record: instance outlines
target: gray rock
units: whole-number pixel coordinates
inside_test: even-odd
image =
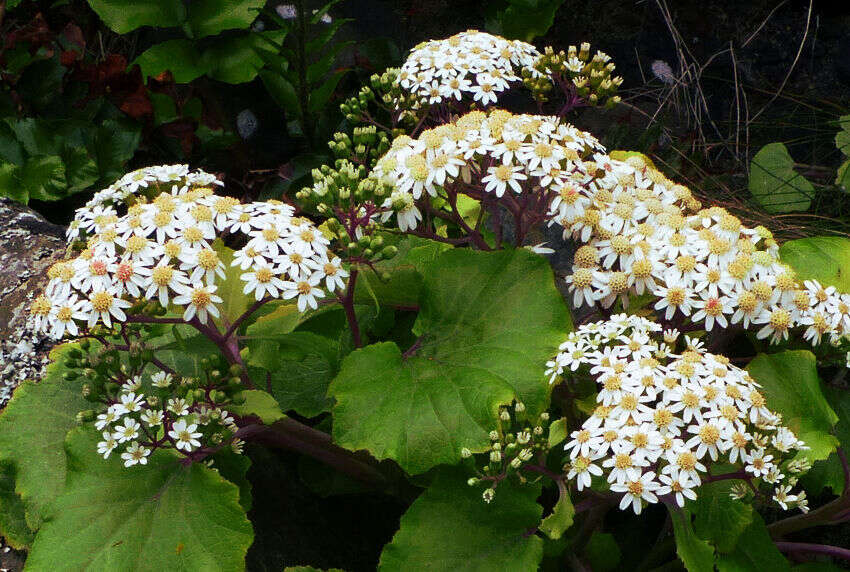
[[[23,379],[39,379],[47,362],[47,355],[52,345],[50,341],[28,329],[26,322],[29,303],[46,284],[48,267],[63,257],[65,251],[64,228],[47,222],[42,216],[24,206],[0,197],[0,409],[10,399],[12,391]]]

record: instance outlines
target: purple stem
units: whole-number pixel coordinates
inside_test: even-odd
[[[819,554],[850,561],[850,550],[830,545],[806,543],[777,541],[775,544],[780,551],[786,553],[790,552],[803,553]]]

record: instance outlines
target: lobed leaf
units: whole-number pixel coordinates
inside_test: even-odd
[[[480,489],[469,487],[466,482],[469,475],[460,468],[445,468],[439,472],[429,487],[411,506],[401,519],[400,529],[382,552],[379,565],[380,572],[416,570],[449,571],[536,570],[543,556],[543,540],[530,532],[539,524],[542,510],[535,500],[540,492],[540,485],[520,485],[509,479],[499,484],[495,497],[490,504],[483,502]]]
[[[533,417],[547,406],[550,386],[544,376],[544,365],[571,326],[569,316],[554,283],[552,272],[545,259],[524,249],[485,253],[467,250],[447,250],[425,268],[420,313],[412,331],[420,338],[404,355],[394,342],[379,343],[354,351],[344,359],[339,373],[328,391],[337,401],[333,411],[335,441],[349,449],[367,449],[379,459],[393,458],[409,473],[421,473],[438,464],[458,462],[462,448],[483,452],[489,444],[488,432],[497,426],[498,407],[516,398],[524,402]]]
[[[67,440],[68,476],[64,492],[52,503],[50,515],[37,534],[27,561],[28,569],[40,570],[60,567],[64,569],[141,570],[243,570],[245,554],[253,539],[252,528],[241,505],[238,487],[224,479],[218,472],[199,463],[183,465],[173,451],[159,450],[150,455],[148,465],[125,468],[119,458],[102,459],[96,452],[97,433],[81,428],[70,433]]]

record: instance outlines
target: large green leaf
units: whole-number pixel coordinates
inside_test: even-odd
[[[684,564],[688,572],[714,572],[714,550],[708,542],[699,538],[694,532],[691,521],[691,516],[687,509],[681,509],[677,507],[668,507],[672,521],[677,555]]]
[[[703,484],[700,488],[697,500],[690,506],[695,514],[694,528],[697,535],[713,544],[719,552],[729,552],[734,549],[740,536],[753,520],[753,507],[729,496],[732,484],[737,481],[729,480]]]
[[[350,449],[367,449],[378,458],[393,458],[408,472],[419,473],[441,463],[457,463],[462,448],[483,452],[489,444],[488,432],[497,426],[497,408],[515,398],[524,402],[532,415],[543,411],[548,401],[549,385],[543,374],[544,365],[570,328],[569,316],[554,283],[553,273],[544,258],[523,249],[487,253],[468,250],[450,250],[426,266],[420,313],[412,331],[420,338],[404,355],[394,342],[379,343],[353,352],[344,361],[328,393],[338,401],[334,409],[334,437],[339,444]]]
[[[804,489],[812,496],[826,487],[831,488],[834,494],[839,495],[844,492],[844,472],[842,464],[837,454],[833,453],[824,461],[816,462],[810,471],[805,474],[802,479]],[[828,386],[824,388],[824,394],[840,419],[835,426],[834,433],[841,447],[846,451],[850,445],[850,393],[846,389]]]
[[[750,164],[749,189],[757,203],[770,213],[787,213],[807,210],[810,206],[814,191],[813,185],[801,175],[794,171],[794,162],[784,144],[779,142],[766,145],[754,156]]]
[[[40,382],[26,381],[16,389],[14,396],[0,416],[0,461],[10,462],[16,469],[16,491],[21,497],[26,506],[28,524],[36,530],[41,522],[42,509],[62,490],[65,480],[66,466],[64,443],[67,432],[76,425],[76,414],[92,405],[82,397],[82,377],[69,382],[62,377],[68,371],[63,362],[75,344],[65,344],[54,349],[51,353],[52,362]]]
[[[718,572],[748,572],[756,570],[768,570],[772,572],[786,572],[791,569],[790,565],[775,546],[761,517],[758,513],[753,513],[753,521],[741,535],[736,547],[732,553],[719,555],[716,563]]]
[[[838,418],[822,393],[821,384],[817,373],[815,356],[807,350],[790,350],[772,354],[760,354],[750,362],[746,369],[762,387],[761,391],[766,398],[768,408],[783,415],[783,424],[793,430],[799,438],[803,440],[810,449],[800,453],[811,461],[826,459],[837,445],[837,440],[831,433]]]
[[[382,552],[378,569],[383,572],[417,570],[442,571],[536,571],[543,555],[543,540],[528,531],[539,525],[542,509],[535,501],[540,492],[540,485],[519,485],[508,479],[499,484],[492,503],[485,503],[481,496],[481,488],[467,486],[466,481],[469,475],[460,468],[446,468],[439,473],[430,486],[411,506],[402,518],[399,530]]]
[[[81,428],[70,433],[67,440],[68,476],[65,490],[51,506],[51,514],[37,534],[28,558],[28,569],[43,570],[60,567],[65,569],[132,570],[240,570],[244,568],[244,558],[253,538],[252,527],[240,505],[238,487],[201,463],[181,464],[173,451],[158,450],[152,454],[147,465],[125,468],[120,458],[103,459],[96,453],[97,433]]]
[[[355,298],[358,303],[373,304],[373,296],[383,305],[405,308],[418,306],[423,284],[423,273],[426,266],[437,258],[441,253],[451,249],[451,245],[417,237],[408,236],[399,242],[397,255],[389,260],[382,261],[375,265],[379,274],[389,273],[389,280],[383,281],[380,276],[370,269],[361,271],[355,290]]]
[[[172,0],[88,0],[91,7],[112,30],[120,34],[125,34],[142,26],[169,27],[180,26],[186,17],[186,11],[183,2]]]
[[[29,546],[33,540],[34,534],[27,524],[25,513],[25,505],[15,490],[15,483],[14,468],[11,463],[1,462],[0,467],[0,536],[4,537],[11,546],[18,549],[22,549]]]
[[[194,39],[217,34],[223,30],[239,28],[248,28],[256,18],[260,9],[265,5],[265,0],[194,0],[189,7],[188,23],[191,29]]]
[[[850,239],[834,236],[817,236],[813,237],[793,240],[783,243],[780,248],[780,258],[782,262],[790,265],[801,279],[815,279],[826,285],[832,285],[842,292],[850,292],[850,245]]]
[[[155,44],[140,55],[134,62],[139,65],[144,79],[153,76],[157,76],[165,71],[170,71],[175,83],[188,83],[207,72],[207,66],[201,60],[201,55],[193,41],[186,39],[174,39]]]

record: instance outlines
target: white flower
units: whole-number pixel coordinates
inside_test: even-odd
[[[516,193],[522,193],[522,188],[519,182],[528,178],[522,171],[522,167],[509,164],[503,164],[493,167],[489,167],[487,171],[489,174],[482,178],[482,183],[485,183],[485,191],[490,192],[494,192],[497,197],[502,197],[508,186]]]
[[[124,460],[124,466],[129,467],[138,464],[147,465],[147,458],[151,453],[150,449],[142,446],[137,442],[133,441],[121,455],[122,460]]]
[[[321,274],[314,273],[311,277],[296,282],[292,281],[284,282],[283,299],[291,299],[297,297],[297,307],[300,312],[304,312],[308,306],[314,309],[318,308],[317,298],[324,297],[324,293],[321,289],[317,287],[321,280]]]
[[[175,445],[178,449],[190,452],[196,448],[200,447],[200,441],[197,439],[202,436],[202,433],[196,432],[197,424],[187,424],[185,420],[181,419],[172,424],[172,430],[168,432],[168,436],[175,441]]]
[[[640,514],[642,509],[642,500],[652,503],[658,502],[658,497],[653,493],[658,489],[660,485],[654,481],[655,473],[651,471],[643,474],[638,478],[622,483],[616,483],[610,486],[612,491],[625,493],[619,505],[621,510],[625,509],[631,504],[635,514]]]
[[[97,450],[98,454],[102,455],[104,459],[108,459],[112,451],[117,447],[118,443],[113,435],[110,432],[106,431],[102,434],[104,440],[99,442],[97,446]]]
[[[115,430],[112,435],[119,443],[122,443],[136,439],[139,434],[140,425],[137,421],[131,418],[125,418],[123,426],[116,426]]]
[[[183,320],[190,321],[196,316],[201,323],[207,323],[210,315],[217,318],[220,317],[220,313],[215,304],[222,303],[222,298],[215,294],[217,287],[196,282],[190,285],[183,286],[177,291],[181,294],[173,299],[175,304],[186,306],[183,316]]]

